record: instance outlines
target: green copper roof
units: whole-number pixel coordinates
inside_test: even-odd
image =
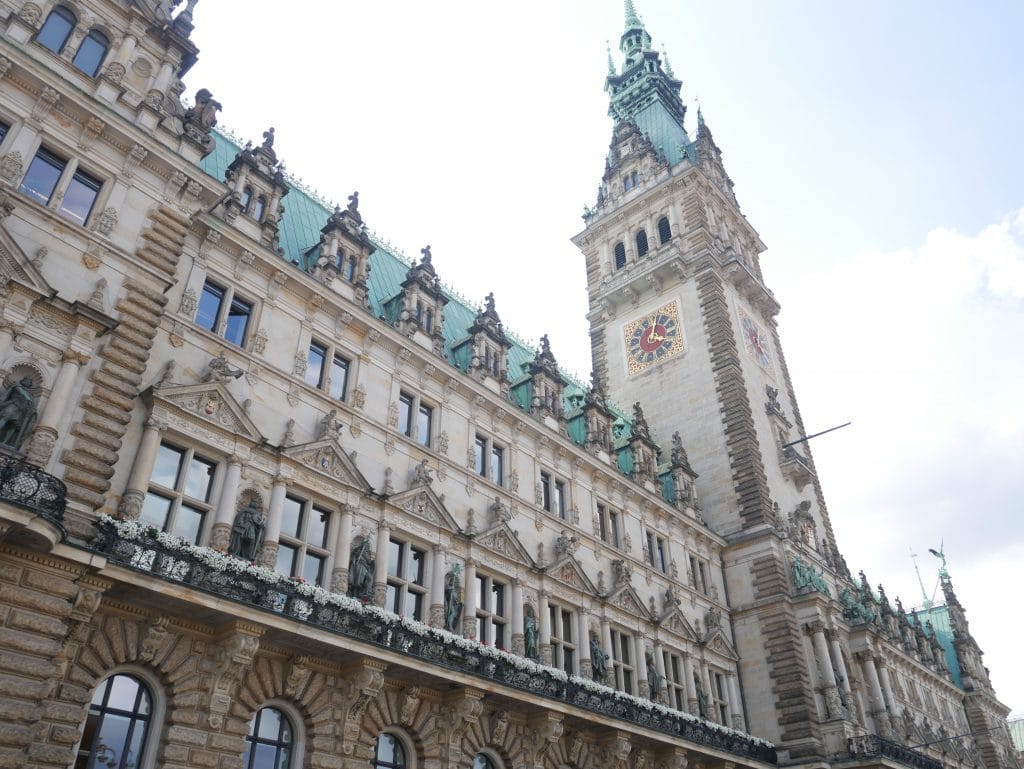
[[[632,28],[643,27],[642,23],[639,18],[635,10],[632,0],[625,0],[625,29],[628,30]]]
[[[948,608],[943,605],[925,609],[915,610],[911,612],[920,624],[924,627],[926,622],[930,622],[936,637],[944,653],[946,663],[953,682],[962,689],[963,685],[960,667],[953,642],[953,634],[950,622]]]

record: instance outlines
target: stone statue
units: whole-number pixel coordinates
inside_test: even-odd
[[[371,555],[369,537],[364,537],[353,546],[350,557],[348,589],[348,595],[363,600],[369,600],[373,593],[373,583],[374,563]]]
[[[538,640],[538,630],[536,620],[533,614],[532,607],[528,606],[524,618],[524,652],[525,656],[534,660],[539,659]]]
[[[671,460],[673,465],[688,465],[688,458],[685,450],[683,446],[680,433],[677,430],[672,436]]]
[[[579,538],[574,534],[568,534],[564,528],[556,540],[555,545],[556,558],[567,554],[570,555],[574,553],[578,547],[579,543]]]
[[[607,656],[602,649],[596,635],[591,634],[589,643],[590,647],[591,665],[594,680],[603,682],[607,674]]]
[[[265,519],[258,503],[254,497],[236,515],[231,532],[228,548],[230,554],[249,562],[255,561],[263,542]]]
[[[695,681],[696,695],[698,707],[698,715],[703,718],[708,718],[708,704],[707,697],[703,690],[702,686],[699,680]]]
[[[217,124],[217,113],[222,107],[221,103],[214,99],[211,92],[207,89],[203,88],[197,91],[195,98],[195,105],[186,112],[184,117],[185,121],[207,133]]]
[[[37,414],[37,401],[31,390],[35,384],[31,377],[26,376],[6,389],[0,401],[0,445],[19,449],[24,442]]]
[[[460,597],[460,584],[459,575],[461,571],[461,566],[457,564],[445,575],[444,600],[445,629],[451,632],[458,632],[459,625],[464,604]]]
[[[354,191],[348,198],[347,210],[355,214],[358,210],[359,202],[359,195],[358,191]]]
[[[511,512],[508,506],[503,503],[499,496],[495,496],[493,503],[489,506],[489,510],[492,524],[500,522],[508,522],[511,518]]]
[[[423,264],[430,265],[432,261],[431,245],[426,245],[421,251],[422,257],[421,261]]]
[[[261,148],[269,150],[272,149],[275,139],[275,129],[271,127],[262,134],[264,140]]]
[[[231,380],[240,378],[245,373],[242,369],[231,366],[226,357],[222,353],[211,359],[208,365],[207,370],[203,378],[203,382],[214,382],[225,383]]]
[[[493,291],[485,297],[485,311],[491,313],[495,312],[495,301]]]
[[[429,486],[432,481],[431,471],[427,459],[424,459],[415,466],[413,473],[413,484]]]
[[[657,671],[657,667],[654,655],[650,652],[645,652],[645,660],[650,691],[651,700],[656,700],[661,687],[663,676]]]

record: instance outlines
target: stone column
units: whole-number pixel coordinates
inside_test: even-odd
[[[651,699],[651,694],[646,663],[646,643],[643,635],[638,632],[634,637],[634,647],[635,667],[637,683],[637,692],[638,696]]]
[[[375,554],[373,600],[374,604],[379,607],[385,607],[387,592],[388,551],[390,542],[390,528],[387,521],[381,520],[378,525]]]
[[[717,721],[717,708],[713,706],[715,698],[715,691],[713,687],[710,670],[705,661],[700,659],[699,668],[702,685],[705,693],[707,716],[709,720]]]
[[[689,712],[694,715],[698,715],[699,711],[692,657],[689,653],[683,653],[684,682],[687,701]]]
[[[215,512],[215,520],[210,541],[212,547],[219,549],[227,549],[230,541],[230,535],[236,513],[236,508],[242,468],[242,458],[237,455],[231,455],[228,460],[227,469]]]
[[[539,645],[540,662],[545,665],[550,665],[552,658],[550,637],[551,639],[551,633],[550,614],[548,600],[548,593],[544,590],[540,590],[538,599]]]
[[[589,622],[589,611],[582,606],[577,613],[577,645],[579,664],[579,676],[587,678],[592,678],[592,671],[590,651]]]
[[[444,601],[446,549],[439,543],[432,547],[432,564],[430,592],[429,624],[434,627],[445,628],[445,605]]]
[[[740,693],[738,681],[738,677],[735,672],[729,672],[728,677],[729,695],[731,703],[731,724],[732,728],[742,731],[746,731],[743,715],[742,699]]]
[[[852,715],[854,711],[853,702],[853,693],[848,670],[847,670],[840,643],[838,638],[834,630],[829,630],[826,634],[830,642],[831,656],[833,663],[841,678],[840,686],[845,698],[847,705],[847,716]]]
[[[274,478],[267,510],[263,547],[259,559],[261,565],[271,568],[276,566],[279,541],[283,511],[287,489],[287,480],[279,475]]]
[[[348,574],[350,563],[352,544],[352,532],[353,510],[348,504],[342,504],[338,529],[335,544],[335,556],[331,587],[332,591],[343,594],[347,593],[348,587]]]
[[[652,699],[668,704],[667,691],[667,678],[664,657],[664,651],[662,643],[655,639],[653,652],[655,664],[655,668],[660,677],[660,684],[657,691],[652,691]]]
[[[51,457],[58,434],[57,428],[70,400],[70,393],[81,367],[88,359],[87,355],[70,350],[64,350],[61,366],[44,409],[39,419],[27,448],[26,461],[44,469]]]
[[[615,656],[612,643],[610,625],[609,621],[606,617],[602,617],[600,622],[601,634],[601,644],[606,656],[606,663],[608,680],[603,681],[614,688],[616,682],[616,678],[614,674],[614,662]]]
[[[127,486],[118,509],[120,513],[129,518],[135,520],[139,518],[161,440],[161,433],[167,429],[167,423],[151,415],[146,422]]]
[[[807,632],[811,635],[818,672],[819,682],[826,705],[828,718],[842,718],[844,714],[834,678],[834,674],[827,640],[824,627],[820,622],[814,622],[806,627]]]
[[[512,600],[511,613],[512,630],[511,635],[511,648],[512,652],[521,656],[525,654],[524,629],[523,586],[521,580],[517,577],[512,580],[511,595]]]
[[[477,620],[476,613],[478,602],[478,589],[476,573],[476,562],[471,558],[466,558],[463,621],[463,635],[468,638],[477,639]]]
[[[865,652],[860,655],[865,679],[868,685],[869,703],[872,718],[874,722],[879,736],[888,737],[891,732],[891,723],[886,707],[879,677],[874,658],[869,652]]]
[[[892,688],[890,673],[888,666],[883,658],[876,658],[876,664],[878,671],[886,708],[893,717],[899,716],[897,704],[895,700]]]

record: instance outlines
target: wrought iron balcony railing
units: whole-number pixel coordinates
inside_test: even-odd
[[[66,503],[66,486],[62,481],[35,466],[9,456],[0,455],[0,500],[35,512],[57,523],[63,520]]]
[[[477,676],[508,687],[558,700],[597,714],[612,717],[706,747],[773,764],[777,762],[775,747],[765,741],[661,706],[646,707],[635,698],[619,696],[547,668],[510,654],[500,653],[425,626],[411,627],[392,614],[312,598],[309,586],[284,578],[272,583],[261,577],[258,569],[225,568],[212,550],[203,557],[187,548],[177,549],[169,546],[167,537],[145,529],[129,539],[120,535],[118,527],[108,519],[96,523],[100,533],[92,547],[113,563],[243,604],[258,611],[275,613],[442,668]]]
[[[942,763],[908,747],[875,735],[865,735],[847,738],[847,749],[851,758],[872,758],[885,757],[893,760],[915,769],[942,769]]]

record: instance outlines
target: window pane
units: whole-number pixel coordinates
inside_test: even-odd
[[[425,552],[416,548],[411,548],[411,567],[408,579],[413,582],[420,585],[424,584],[425,566]]]
[[[227,341],[240,346],[244,343],[252,307],[251,303],[238,298],[234,298],[229,309],[224,337]]]
[[[84,224],[90,213],[94,204],[101,185],[100,181],[82,172],[76,172],[73,177],[65,193],[58,211],[64,217],[80,225]]]
[[[109,696],[106,704],[106,708],[133,712],[139,692],[139,682],[133,677],[126,675],[116,675],[107,681],[106,685],[109,689]]]
[[[386,595],[385,606],[391,611],[397,614],[402,614],[402,608],[399,601],[399,590],[397,586],[390,584],[388,584],[386,588]]]
[[[421,405],[419,411],[417,440],[423,445],[429,446],[431,439],[431,428],[432,410],[430,407]]]
[[[275,769],[288,769],[290,762],[291,750],[287,747],[280,747],[278,754],[278,761]]]
[[[184,454],[182,451],[164,444],[160,444],[151,477],[151,482],[172,489],[177,487],[178,474]]]
[[[391,540],[388,545],[388,569],[387,573],[392,576],[403,576],[402,562],[403,546],[401,543]]]
[[[401,394],[399,401],[399,415],[398,428],[400,432],[407,435],[411,435],[411,419],[412,399],[409,395]]]
[[[556,497],[555,501],[556,505],[556,510],[560,518],[564,518],[566,513],[565,496],[565,491],[564,484],[559,481],[555,481],[555,493]]]
[[[492,585],[492,590],[494,598],[494,602],[493,609],[494,613],[500,616],[505,616],[505,606],[504,601],[505,593],[505,589],[504,585],[496,583]]]
[[[405,615],[416,619],[420,619],[421,613],[422,594],[416,593],[410,591],[406,593],[405,611]]]
[[[210,283],[205,283],[199,302],[198,310],[195,320],[196,324],[211,331],[216,331],[217,318],[224,295],[224,290],[218,286]]]
[[[70,12],[63,8],[57,8],[50,13],[39,32],[36,38],[38,42],[56,53],[61,53],[75,24],[75,18]]]
[[[106,38],[102,33],[94,30],[87,35],[80,45],[73,59],[73,64],[90,77],[94,77],[98,71],[106,54],[108,45]]]
[[[276,564],[276,570],[281,573],[289,576],[294,574],[294,570],[296,554],[296,548],[279,542]]]
[[[503,456],[504,452],[502,447],[492,446],[491,463],[491,480],[497,484],[503,485]]]
[[[388,734],[383,734],[378,737],[377,743],[376,758],[378,762],[385,762],[389,764],[397,763],[395,760],[398,756],[397,745],[393,736]]]
[[[323,380],[324,364],[326,359],[326,349],[322,346],[312,342],[309,348],[307,359],[307,366],[305,378],[306,383],[314,387],[318,387],[322,386]]]
[[[347,389],[348,361],[340,356],[334,355],[330,378],[330,396],[342,401],[345,397]]]
[[[132,724],[132,719],[125,716],[108,713],[103,717],[95,747],[97,757],[102,755],[107,766],[119,767],[122,760],[126,758],[124,754],[130,728]]]
[[[543,508],[549,512],[552,510],[551,503],[551,480],[550,475],[544,472],[541,472],[542,500]]]
[[[322,581],[323,558],[306,552],[304,560],[302,574],[303,579],[310,583],[320,584]]]
[[[487,587],[487,578],[479,575],[476,577],[477,581],[477,595],[480,606],[478,608],[485,610],[490,610],[490,602]]]
[[[562,630],[562,640],[571,644],[573,636],[572,629],[572,615],[567,611],[561,611]]]
[[[184,487],[184,494],[194,499],[208,501],[215,465],[207,460],[194,456],[191,461],[187,472]]]
[[[164,530],[166,526],[172,500],[152,492],[148,492],[145,497],[140,516],[140,522],[147,525],[154,527],[160,530]]]
[[[181,537],[187,541],[198,544],[202,528],[204,514],[201,510],[185,505],[181,505],[177,514],[174,527],[174,534]]]
[[[62,160],[46,151],[41,149],[33,159],[18,190],[31,198],[44,205],[48,204],[66,163]]]
[[[299,538],[302,515],[303,501],[290,496],[287,496],[284,502],[282,513],[281,531],[291,537]]]
[[[254,754],[252,758],[251,769],[277,769],[277,764],[276,760],[277,754],[277,746],[257,743],[254,750]]]
[[[306,541],[317,547],[327,547],[327,528],[330,512],[314,506],[308,520],[307,528]]]
[[[487,468],[485,463],[486,443],[485,439],[477,437],[474,444],[474,460],[476,472],[482,476],[486,476]]]

